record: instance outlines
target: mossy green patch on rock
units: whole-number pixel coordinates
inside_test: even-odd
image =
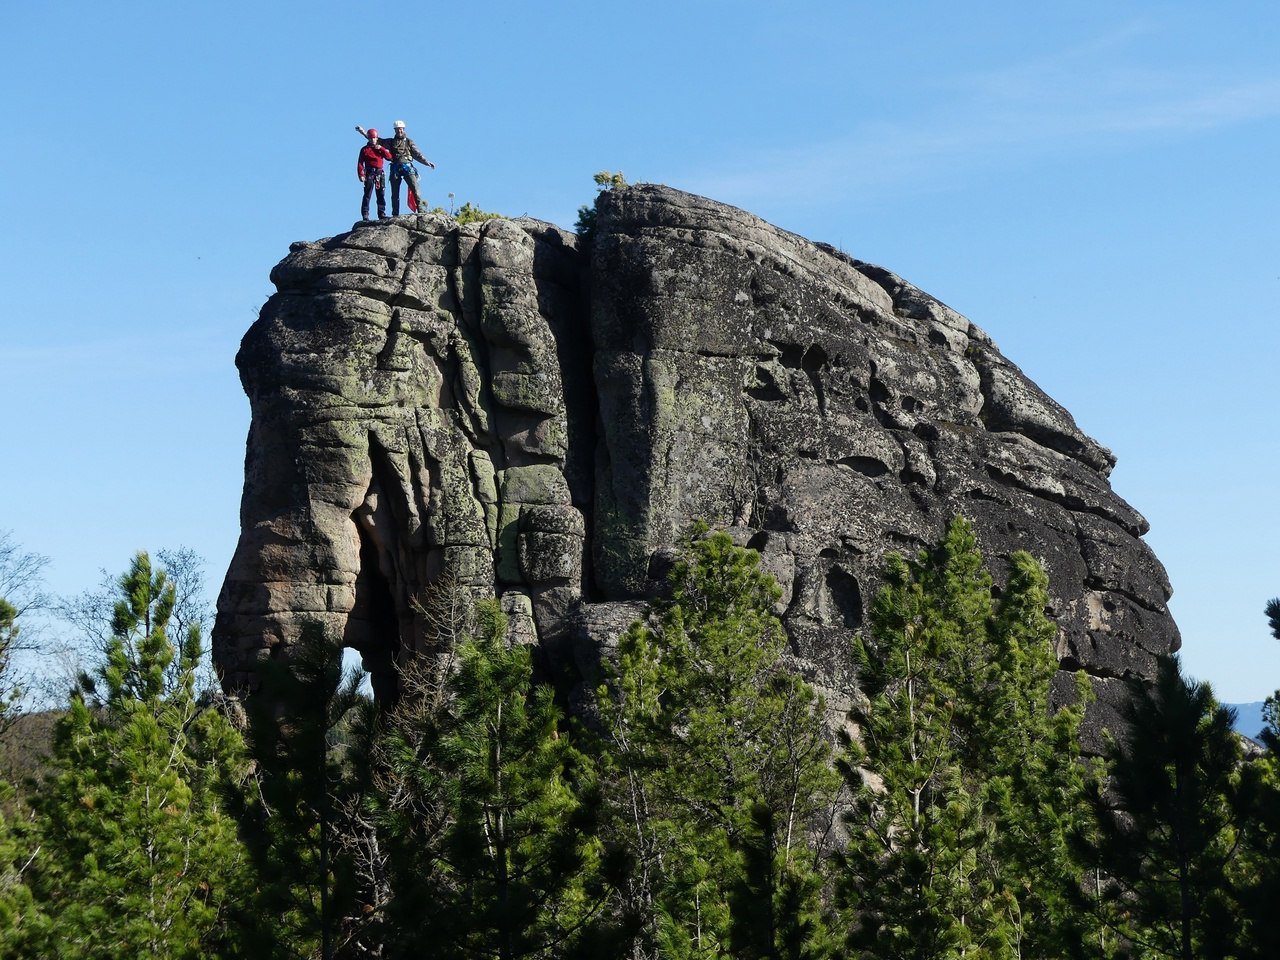
[[[524,582],[520,567],[518,545],[520,504],[503,502],[498,509],[498,524],[495,569],[499,583],[506,584],[518,584]]]
[[[502,371],[492,376],[491,385],[495,401],[505,407],[543,413],[549,416],[564,413],[563,395],[558,390],[560,385],[546,373],[541,371],[528,372]]]
[[[510,467],[501,473],[501,496],[504,504],[569,504],[571,499],[567,482],[561,469],[554,464],[532,464],[524,466]]]
[[[545,584],[577,581],[581,575],[582,538],[563,534],[532,531],[518,534],[517,551],[519,566],[526,581],[530,583]]]

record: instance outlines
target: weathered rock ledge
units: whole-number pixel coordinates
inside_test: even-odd
[[[1141,539],[1148,525],[1107,483],[1114,459],[962,316],[893,274],[778,229],[742,211],[665,187],[641,185],[602,194],[593,243],[529,218],[460,226],[446,217],[419,216],[367,223],[331,240],[296,244],[271,274],[277,289],[244,339],[237,362],[252,407],[240,541],[219,598],[213,649],[226,686],[241,693],[252,688],[255,661],[286,652],[305,618],[317,619],[361,653],[379,692],[394,689],[395,663],[421,649],[428,631],[417,602],[442,574],[502,598],[518,630],[541,646],[544,666],[569,684],[593,680],[600,654],[658,585],[675,537],[700,518],[758,549],[784,589],[778,610],[790,632],[794,664],[841,702],[851,684],[848,639],[864,622],[886,551],[912,551],[936,539],[957,511],[972,520],[989,560],[1030,549],[1049,570],[1063,668],[1088,670],[1100,695],[1099,719],[1119,695],[1118,677],[1151,675],[1154,655],[1178,647],[1165,571]]]

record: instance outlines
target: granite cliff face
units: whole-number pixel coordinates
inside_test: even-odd
[[[367,223],[331,240],[296,244],[271,274],[277,289],[246,336],[236,361],[252,406],[240,542],[219,598],[214,654],[228,689],[250,692],[257,659],[286,654],[306,617],[319,620],[361,653],[380,693],[394,690],[396,662],[422,648],[427,631],[417,602],[441,575],[501,597],[518,633],[541,646],[545,667],[581,693],[597,676],[598,659],[661,582],[676,537],[697,518],[757,549],[784,589],[778,609],[791,638],[793,663],[840,703],[851,686],[848,639],[864,622],[887,551],[911,552],[938,538],[953,513],[969,517],[993,566],[1014,549],[1030,549],[1049,571],[1063,670],[1086,669],[1100,695],[1096,719],[1120,696],[1119,677],[1153,673],[1153,655],[1178,647],[1165,571],[1141,539],[1147,522],[1109,488],[1113,455],[1088,437],[971,322],[892,273],[780,230],[740,210],[664,187],[641,185],[601,194],[593,242],[528,218],[467,225],[428,215]]]

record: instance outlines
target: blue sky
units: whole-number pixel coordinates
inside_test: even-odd
[[[1112,483],[1153,524],[1148,540],[1170,571],[1187,667],[1230,701],[1258,700],[1280,685],[1280,644],[1269,637],[1261,607],[1280,590],[1280,523],[1275,504],[1280,210],[1280,5],[1259,2],[831,3],[689,0],[679,3],[492,2],[479,4],[44,2],[0,6],[0,225],[0,410],[7,453],[0,475],[0,529],[49,558],[49,586],[66,594],[94,585],[100,569],[121,570],[135,549],[185,545],[204,555],[215,590],[234,547],[248,410],[232,361],[240,339],[271,289],[267,273],[292,242],[344,232],[358,215],[354,124],[386,126],[399,117],[438,168],[424,178],[428,197],[571,225],[600,168],[705,194],[894,270],[968,316],[1120,459]]]

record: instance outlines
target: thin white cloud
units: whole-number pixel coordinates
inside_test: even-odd
[[[1280,115],[1280,77],[1245,83],[1221,89],[1196,92],[1164,101],[1141,104],[1099,115],[1094,125],[1099,132],[1140,134],[1145,132],[1192,133],[1233,126]]]
[[[87,368],[96,376],[122,376],[128,373],[157,368],[171,372],[213,369],[223,369],[238,340],[225,330],[209,326],[193,326],[138,333],[108,333],[95,337],[67,335],[65,339],[55,344],[33,343],[0,347],[0,363],[14,379],[27,373],[43,376],[40,372],[52,370],[81,375]]]
[[[715,172],[697,172],[681,179],[692,189],[737,202],[829,202],[873,191],[921,189],[930,183],[953,183],[965,171],[1020,163],[1050,153],[1093,151],[1157,137],[1190,136],[1280,116],[1280,76],[1238,77],[1207,76],[1183,65],[1177,70],[1159,70],[1126,57],[1124,48],[1152,32],[1151,24],[1136,23],[1092,41],[1030,61],[970,76],[954,83],[932,114],[890,123],[862,124],[845,136],[786,149],[762,149],[746,163],[715,164]]]

